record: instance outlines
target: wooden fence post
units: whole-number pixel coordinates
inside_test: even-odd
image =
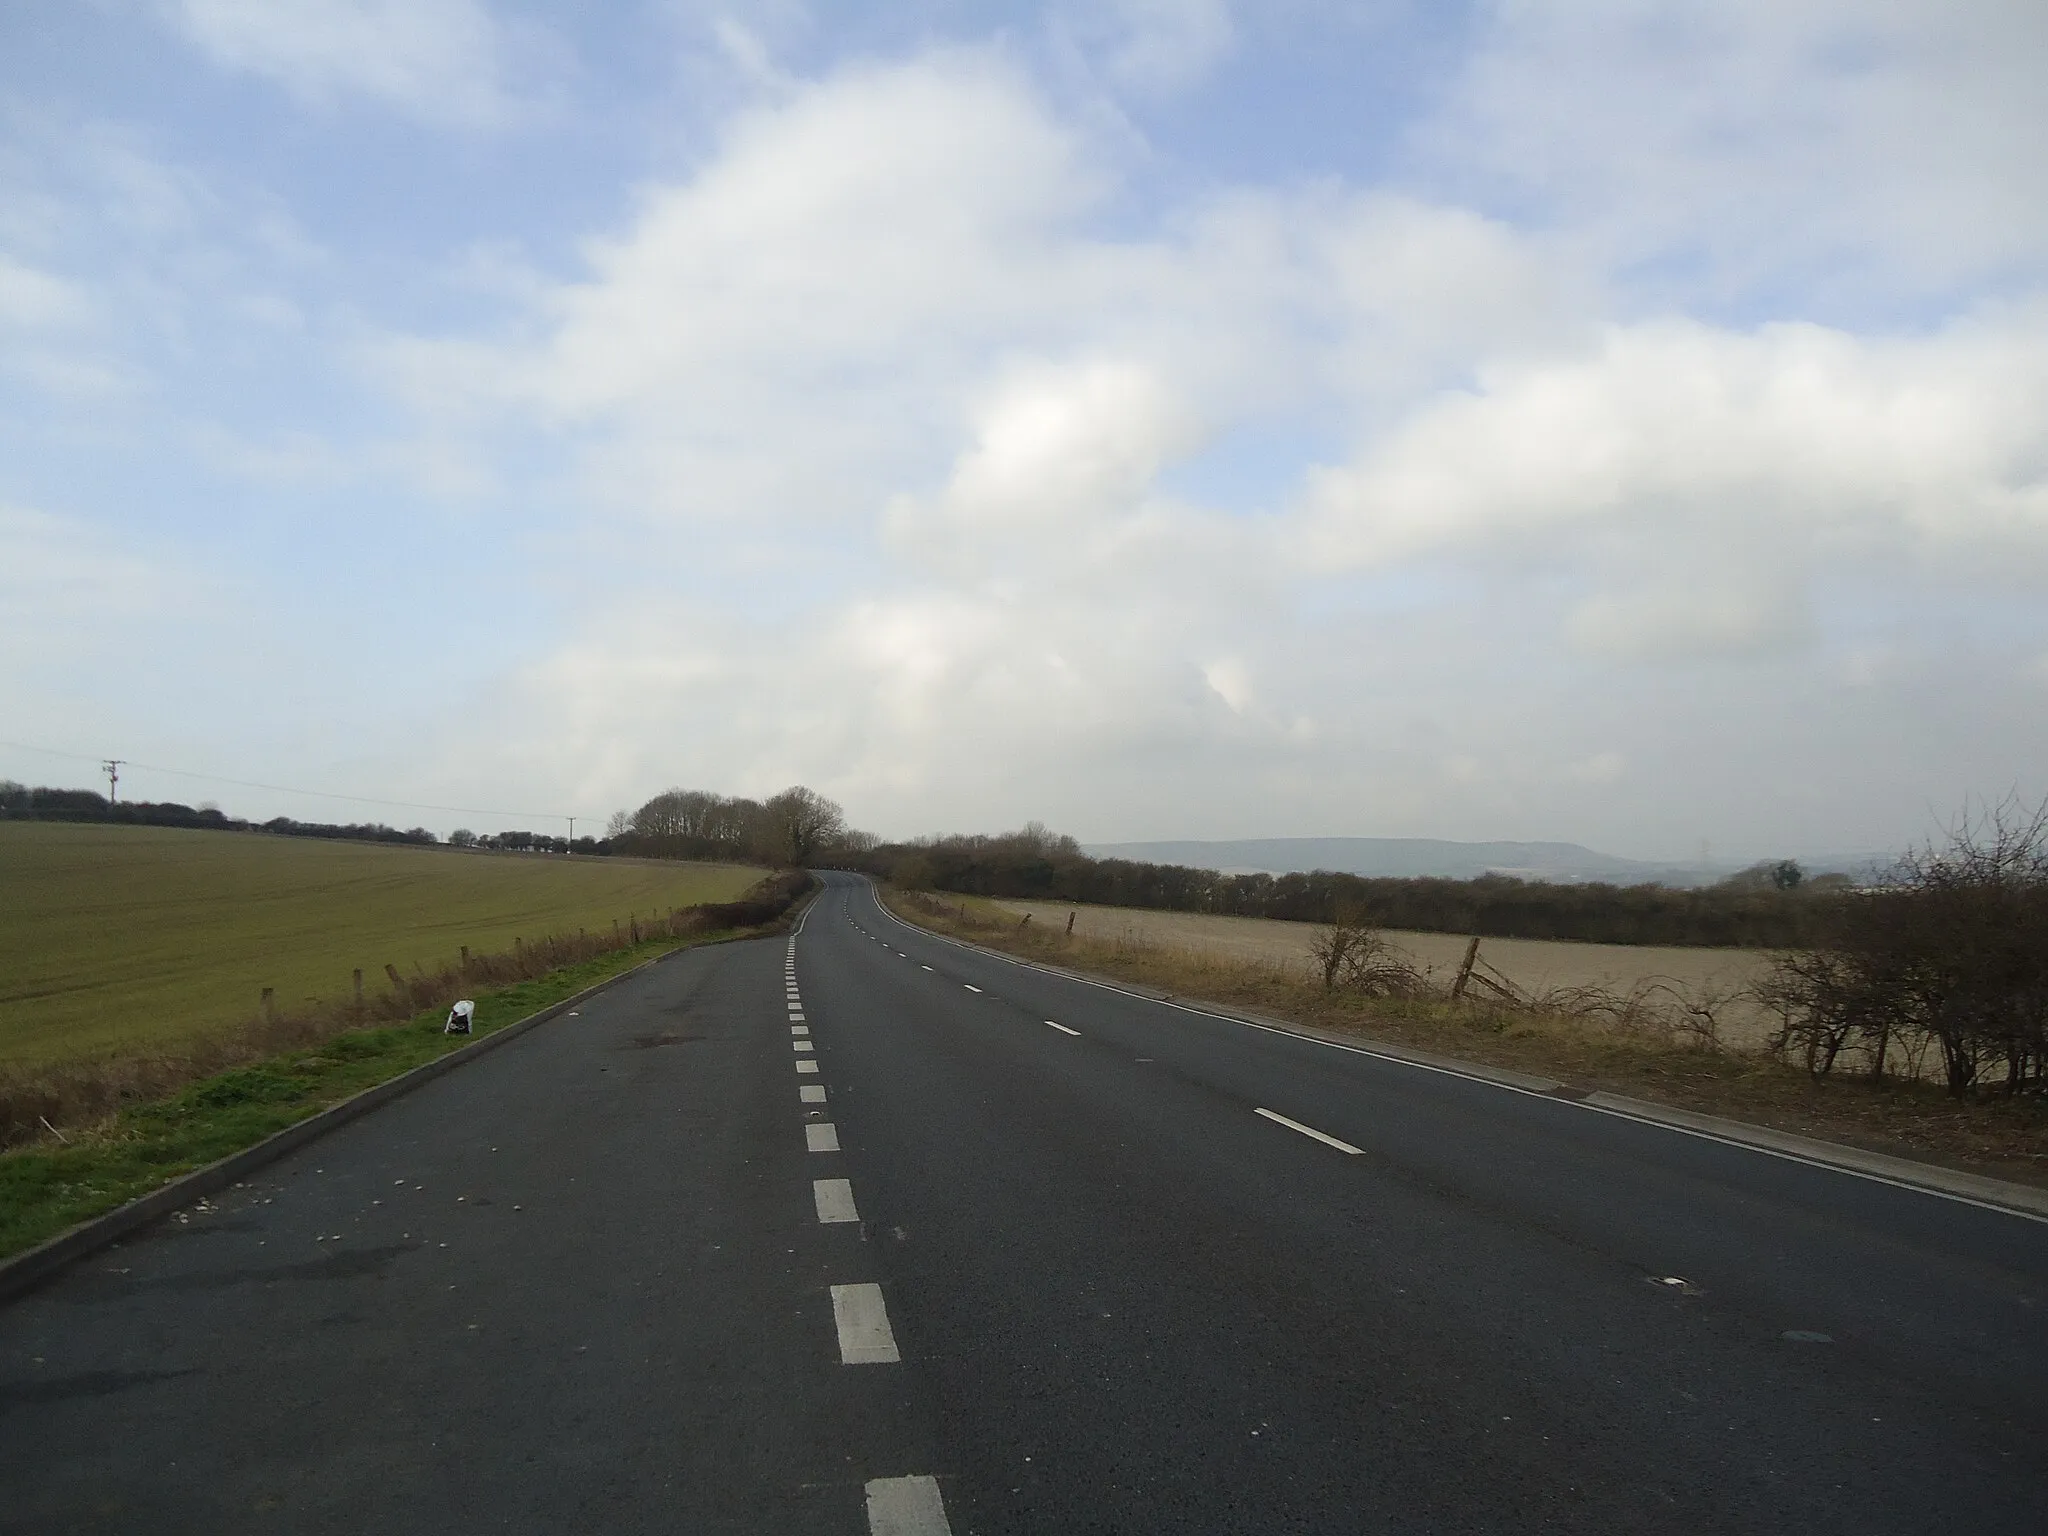
[[[467,977],[471,964],[469,946],[463,944],[460,948],[460,965],[463,975]]]
[[[384,968],[393,989],[400,997],[409,999],[409,993],[406,984],[394,965],[387,963]]]
[[[1474,934],[1469,943],[1450,995],[1453,1002],[1462,999],[1471,979],[1480,943],[1480,937]]]
[[[274,999],[274,988],[266,986],[261,989],[261,1008],[263,1017],[266,1022],[274,1022],[276,1015]]]

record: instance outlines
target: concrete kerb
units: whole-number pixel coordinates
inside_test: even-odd
[[[1580,1091],[1556,1080],[1437,1055],[1366,1037],[1270,1017],[1018,957],[918,926],[921,933],[989,956],[1079,982],[1279,1034],[1290,1035],[1536,1095],[1557,1098],[1597,1112],[1608,1113],[1905,1187],[1961,1200],[2037,1220],[2048,1220],[2048,1190],[1790,1133],[1750,1123],[1649,1102],[1602,1090]],[[883,904],[875,887],[877,906],[895,921],[915,927]]]
[[[679,952],[671,949],[429,1062],[366,1089],[229,1156],[174,1179],[150,1193],[74,1227],[0,1263],[0,1304],[5,1304],[45,1282],[66,1267],[210,1193],[228,1187],[245,1176],[354,1119],[514,1039]]]

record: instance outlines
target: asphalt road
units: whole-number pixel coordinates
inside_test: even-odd
[[[0,1313],[0,1531],[1239,1532],[2037,1532],[2048,1527],[2048,1224],[1675,1132],[1573,1104],[1201,1015],[1011,963],[900,926],[850,877],[833,877],[798,937],[687,952],[271,1167],[244,1188],[107,1252]]]

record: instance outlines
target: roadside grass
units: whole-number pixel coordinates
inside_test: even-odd
[[[882,887],[884,901],[903,920],[1012,954],[1148,988],[1191,1002],[1209,1002],[1346,1034],[1550,1078],[1577,1090],[1600,1090],[2037,1186],[2048,1186],[2048,1105],[2037,1097],[1993,1095],[1959,1101],[1934,1084],[1812,1077],[1773,1055],[1722,1050],[1687,1036],[1537,1008],[1515,1008],[1491,1001],[1369,997],[1321,988],[1298,964],[1161,945],[1127,934],[1115,938],[1067,937],[1055,925],[1025,924],[994,901],[945,893],[942,897]]]
[[[736,866],[465,851],[280,837],[264,833],[0,820],[0,1066],[26,1067],[91,1054],[178,1050],[258,1016],[266,986],[278,1012],[316,1011],[351,998],[356,968],[373,990],[385,986],[387,965],[408,976],[456,963],[464,945],[479,953],[508,951],[546,935],[596,934],[699,904],[732,900],[767,872]]]
[[[394,1024],[343,1031],[317,1043],[230,1068],[194,1082],[167,1098],[129,1106],[99,1124],[0,1155],[0,1258],[27,1249],[79,1223],[148,1193],[170,1180],[229,1155],[342,1100],[504,1028],[525,1016],[664,953],[744,935],[747,930],[724,930],[677,939],[665,936],[554,969],[539,977],[479,992],[472,1037],[443,1035],[444,1011],[437,1005]]]

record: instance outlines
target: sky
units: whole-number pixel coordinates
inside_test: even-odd
[[[887,837],[1047,823],[1089,841],[1335,835],[1570,840],[1641,859],[1729,859],[1900,847],[1980,797],[2048,794],[2048,15],[2038,0],[1352,0],[1048,0],[1048,4],[433,0],[0,0],[0,778],[89,785],[103,756],[128,759],[121,791],[266,815],[556,830],[678,785],[760,796],[803,781]]]

